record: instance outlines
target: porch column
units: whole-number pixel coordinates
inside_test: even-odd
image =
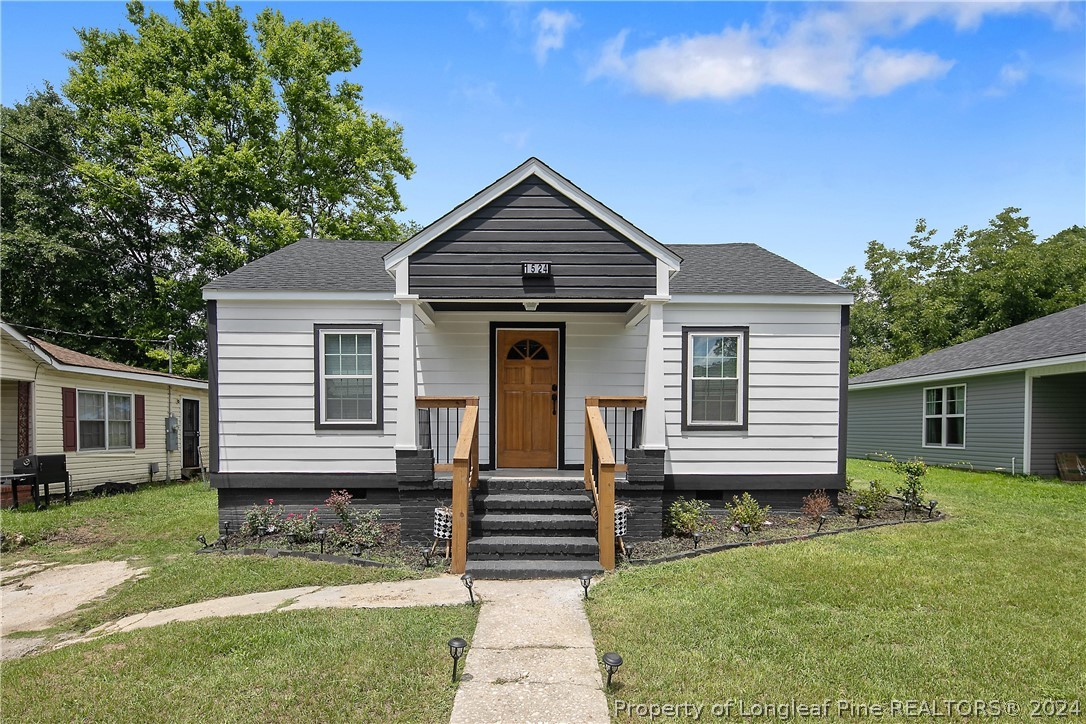
[[[417,385],[416,366],[415,307],[418,301],[417,295],[397,294],[396,299],[400,304],[399,327],[399,374],[397,380],[397,411],[395,445],[396,450],[408,450],[413,451],[417,449],[416,402]]]
[[[664,346],[663,323],[663,306],[671,297],[659,295],[646,297],[645,302],[648,308],[647,321],[648,322],[645,363],[644,392],[646,399],[642,438],[643,448],[649,450],[666,450],[666,438],[664,414],[664,375],[663,354]]]

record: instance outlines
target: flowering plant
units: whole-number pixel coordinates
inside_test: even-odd
[[[260,529],[281,525],[283,510],[282,506],[276,506],[274,498],[269,498],[265,505],[254,505],[245,512],[245,522],[247,530],[250,535],[257,535]]]

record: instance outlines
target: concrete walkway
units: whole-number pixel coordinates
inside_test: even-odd
[[[610,719],[590,627],[582,603],[583,591],[575,579],[531,581],[478,581],[474,589],[481,608],[475,633],[469,644],[451,718],[452,724],[470,724],[568,722],[607,723]],[[445,576],[429,579],[322,587],[311,586],[223,598],[131,616],[99,626],[80,638],[63,641],[61,647],[116,633],[152,627],[178,621],[319,608],[364,608],[463,605],[468,597],[458,576]]]
[[[538,723],[547,722],[609,722],[610,718],[590,628],[582,603],[583,592],[577,581],[561,579],[537,581],[478,581],[475,587],[484,601],[456,696],[451,720],[452,724],[490,724],[500,722]]]

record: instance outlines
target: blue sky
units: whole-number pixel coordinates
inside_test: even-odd
[[[946,238],[956,226],[980,227],[1006,206],[1020,206],[1042,238],[1073,224],[1086,224],[1086,36],[1083,3],[631,3],[395,3],[311,2],[274,4],[292,19],[332,18],[353,33],[365,56],[354,78],[364,85],[367,107],[400,123],[418,173],[400,186],[409,217],[426,224],[533,154],[664,243],[753,241],[833,279],[850,264],[862,265],[864,248],[870,239],[901,247],[922,216]],[[75,27],[126,28],[122,3],[0,3],[3,102],[11,105],[44,79],[60,86],[68,74],[63,52],[76,46]],[[268,3],[241,3],[250,16]],[[171,12],[170,5],[147,3],[158,11]]]

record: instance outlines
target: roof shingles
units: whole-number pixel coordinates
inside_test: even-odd
[[[107,360],[71,350],[35,337],[28,336],[27,339],[55,360],[62,364],[87,368],[130,373],[152,375],[182,380],[195,381],[202,381],[152,370],[135,367]]]

